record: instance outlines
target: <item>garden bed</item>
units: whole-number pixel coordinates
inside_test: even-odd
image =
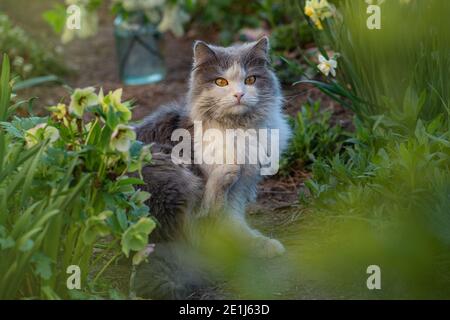
[[[231,268],[215,268],[222,280],[190,294],[190,299],[253,299],[384,298],[449,297],[449,170],[450,148],[448,28],[443,18],[450,9],[449,3],[429,0],[426,6],[418,1],[378,1],[386,8],[383,29],[366,28],[366,2],[316,0],[243,2],[234,0],[206,4],[200,0],[189,8],[187,1],[172,22],[176,25],[188,11],[192,20],[184,25],[186,33],[173,29],[162,34],[161,51],[167,71],[166,79],[158,83],[136,86],[125,86],[119,78],[113,17],[109,5],[93,6],[99,25],[96,33],[85,39],[75,38],[64,46],[42,18],[42,14],[59,1],[1,0],[0,9],[8,12],[0,20],[13,36],[3,43],[14,44],[6,47],[15,80],[9,83],[9,59],[4,58],[0,88],[0,161],[0,198],[4,207],[0,230],[0,268],[9,282],[0,292],[4,297],[59,298],[137,298],[129,287],[137,266],[148,254],[150,260],[158,254],[147,240],[156,225],[151,216],[147,193],[139,190],[140,179],[128,177],[150,160],[149,149],[137,142],[131,126],[169,103],[182,100],[187,91],[193,58],[193,42],[197,40],[226,45],[236,41],[256,39],[263,34],[270,35],[272,66],[282,82],[285,113],[293,130],[292,140],[280,160],[280,172],[259,183],[257,201],[247,209],[249,223],[266,235],[280,240],[287,249],[283,256],[265,261],[255,260],[224,226],[226,234],[213,235],[204,247],[211,256]],[[33,230],[43,233],[54,227],[44,239],[23,240],[28,234],[21,218],[39,205],[51,211],[68,210],[65,219],[57,218],[49,227]],[[89,279],[89,287],[68,293],[58,281],[66,275],[58,266],[70,263],[83,263],[85,279]],[[59,77],[45,77],[53,83],[15,91],[19,94],[9,96],[13,84],[24,85],[20,80],[55,73]],[[370,290],[367,280],[368,266],[383,267],[383,290]],[[62,205],[54,207],[52,197],[39,195],[43,190],[58,191],[57,183],[71,191],[55,196]],[[22,273],[9,272],[15,265],[3,261],[19,261],[28,268]],[[163,4],[164,14],[175,7]],[[401,15],[405,26],[396,24]],[[12,238],[20,232],[26,234],[21,238]],[[31,258],[26,251],[37,250]],[[46,244],[33,247],[33,241]],[[75,204],[68,208],[68,198]],[[18,101],[33,98],[30,103]],[[43,217],[36,224],[47,222]],[[413,18],[420,12],[422,19]]]

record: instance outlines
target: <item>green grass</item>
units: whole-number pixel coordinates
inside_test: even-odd
[[[280,165],[280,169],[283,174],[288,174],[293,170],[308,168],[315,161],[322,158],[327,158],[339,153],[343,146],[348,135],[340,126],[331,124],[332,110],[325,110],[321,109],[321,103],[318,101],[314,103],[308,103],[302,106],[296,117],[289,119],[293,130],[293,133],[289,147],[282,157]]]

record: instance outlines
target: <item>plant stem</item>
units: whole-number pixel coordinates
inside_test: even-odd
[[[103,267],[98,273],[95,277],[93,281],[95,284],[98,279],[104,272],[114,260],[118,258],[121,254],[122,253],[117,253],[119,254],[114,255]]]

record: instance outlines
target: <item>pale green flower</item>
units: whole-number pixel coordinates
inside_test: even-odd
[[[128,257],[131,250],[136,251],[140,251],[147,248],[148,242],[148,236],[153,230],[156,226],[155,222],[149,218],[141,218],[138,222],[131,226],[123,233],[121,241],[122,250],[127,257]]]
[[[131,119],[132,115],[131,110],[121,101],[122,97],[123,89],[118,89],[113,92],[111,92],[106,96],[103,95],[102,89],[99,94],[99,101],[102,107],[104,113],[107,114],[110,106],[115,111],[121,112],[121,117],[120,117],[122,121],[127,122]]]
[[[183,35],[184,31],[183,24],[189,20],[189,15],[185,12],[177,5],[169,5],[165,7],[162,20],[158,27],[159,31],[163,32],[171,30],[175,36],[179,37]]]
[[[119,124],[114,131],[111,137],[110,145],[113,150],[117,150],[124,153],[128,152],[130,148],[131,144],[131,142],[135,140],[136,138],[136,134],[132,127],[121,124]]]
[[[45,122],[34,127],[26,131],[25,136],[26,146],[31,147],[42,141],[49,140],[51,144],[58,140],[60,136],[58,129],[52,126],[48,126]]]
[[[113,215],[113,211],[107,210],[102,212],[96,216],[91,216],[86,222],[86,227],[83,233],[83,239],[86,244],[90,244],[94,243],[97,237],[102,237],[106,236],[110,234],[110,230],[107,224],[107,219]]]
[[[98,104],[98,98],[93,87],[89,87],[82,89],[76,89],[74,93],[73,93],[71,97],[71,101],[69,107],[69,112],[75,115],[80,118],[82,117],[84,113],[86,108],[93,106]]]
[[[166,0],[114,0],[115,3],[122,5],[123,9],[128,12],[144,12],[144,13],[151,23],[159,23],[161,20],[161,15],[160,11],[163,11],[163,9],[166,4]]]
[[[17,67],[21,67],[24,63],[24,58],[20,56],[16,56],[13,61],[12,64]]]
[[[111,93],[110,94],[110,99],[112,107],[116,110],[120,112],[121,112],[122,116],[121,115],[122,120],[126,121],[127,123],[131,118],[132,114],[128,107],[124,104],[121,102],[123,90],[122,89],[118,89]]]
[[[54,106],[48,108],[48,110],[52,112],[52,114],[56,119],[61,120],[65,118],[68,114],[68,112],[67,108],[65,104],[59,103],[58,105]]]
[[[27,74],[31,72],[34,68],[32,64],[25,64],[23,67],[23,72]]]

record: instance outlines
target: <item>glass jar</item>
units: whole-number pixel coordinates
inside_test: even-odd
[[[159,44],[161,36],[155,25],[147,22],[143,13],[134,13],[129,15],[125,20],[122,15],[117,16],[114,22],[114,28],[120,76],[123,83],[127,85],[140,85],[158,82],[164,79],[166,73],[164,60],[159,50]]]

